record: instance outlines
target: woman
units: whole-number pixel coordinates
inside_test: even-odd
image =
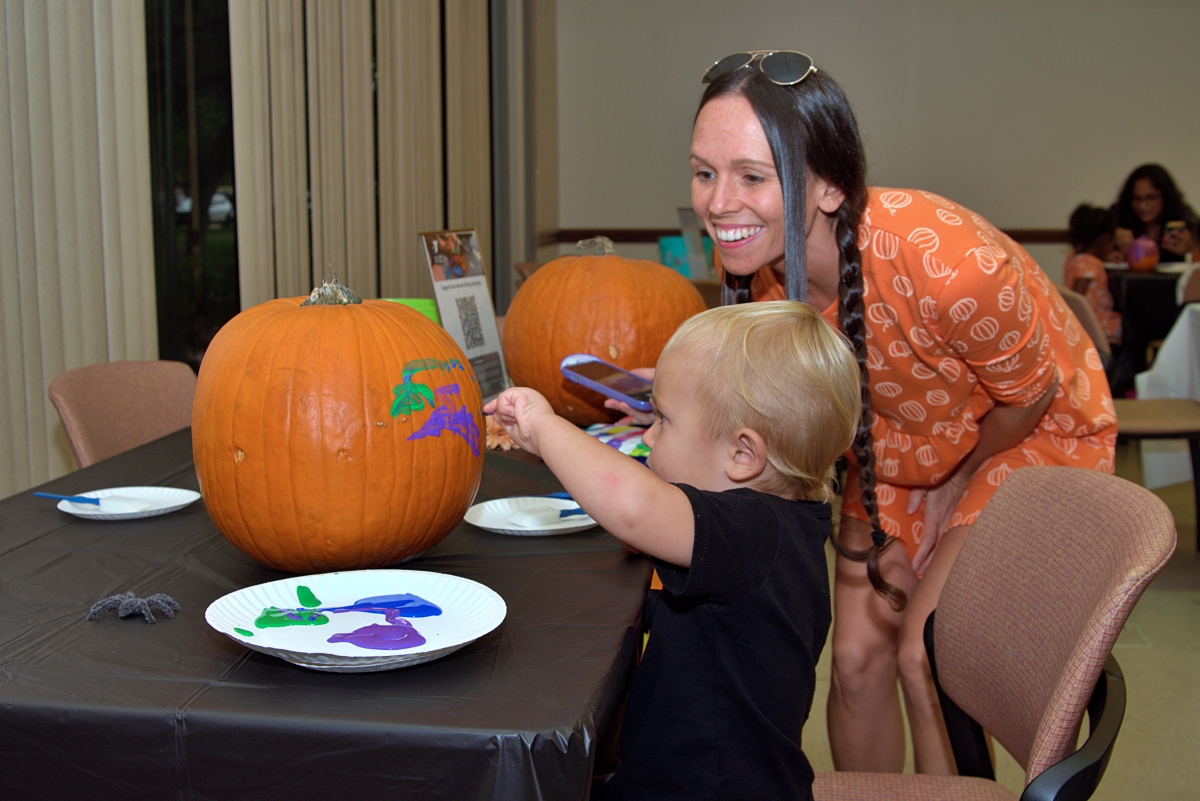
[[[1144,164],[1135,169],[1127,178],[1112,208],[1117,216],[1118,233],[1117,240],[1124,251],[1135,237],[1146,236],[1155,241],[1160,250],[1160,260],[1170,262],[1183,261],[1188,253],[1195,253],[1200,257],[1200,250],[1194,237],[1197,221],[1197,215],[1184,200],[1172,177],[1160,164]]]
[[[726,58],[710,69],[692,136],[692,199],[723,264],[728,300],[807,299],[847,336],[861,365],[863,420],[855,439],[842,510],[835,581],[832,685],[828,713],[832,753],[838,770],[901,771],[905,748],[897,675],[904,691],[918,772],[954,773],[953,760],[924,651],[921,631],[959,549],[983,506],[1007,473],[1029,464],[1061,464],[1112,471],[1117,422],[1099,356],[1044,275],[1025,251],[973,212],[928,192],[866,188],[865,161],[854,116],[839,87],[800,53],[752,54]]]

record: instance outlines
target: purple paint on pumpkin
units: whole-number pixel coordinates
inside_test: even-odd
[[[453,410],[444,405],[434,410],[430,418],[415,432],[405,439],[414,440],[431,436],[438,437],[444,431],[448,431],[461,437],[468,443],[474,456],[479,456],[479,429],[474,419],[474,415],[465,408]]]

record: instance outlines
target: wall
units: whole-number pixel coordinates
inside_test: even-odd
[[[561,227],[657,228],[678,225],[675,208],[689,203],[687,147],[704,69],[722,56],[747,49],[788,48],[808,53],[843,86],[855,108],[866,144],[871,184],[923,188],[949,196],[1006,228],[1065,228],[1070,211],[1080,202],[1110,203],[1128,171],[1147,160],[1164,163],[1196,206],[1200,203],[1200,87],[1200,4],[1190,0],[991,0],[966,3],[947,0],[800,2],[793,0],[746,0],[736,3],[707,0],[558,0],[559,212]],[[1030,248],[1053,276],[1061,274],[1062,246]]]

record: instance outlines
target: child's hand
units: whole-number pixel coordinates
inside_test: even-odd
[[[495,418],[519,447],[535,455],[541,455],[537,447],[536,426],[538,418],[554,418],[556,415],[545,398],[535,390],[523,387],[506,389],[494,400],[486,405],[483,410],[485,414],[494,414]]]

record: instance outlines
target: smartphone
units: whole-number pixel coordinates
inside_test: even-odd
[[[563,359],[560,365],[561,372],[569,380],[587,387],[607,396],[628,404],[631,408],[646,412],[652,411],[653,407],[650,398],[653,386],[652,382],[637,375],[610,364],[588,354],[573,354]]]

